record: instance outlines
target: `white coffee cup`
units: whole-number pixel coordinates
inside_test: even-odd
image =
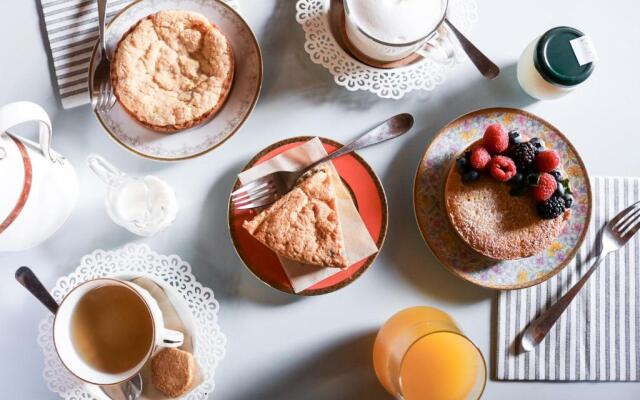
[[[455,40],[444,22],[448,6],[448,0],[430,0],[434,6],[432,11],[424,21],[411,14],[411,7],[404,7],[399,0],[374,1],[370,0],[344,0],[346,36],[351,44],[367,57],[382,62],[390,62],[400,60],[414,53],[441,63],[449,63],[457,57]],[[416,27],[412,33],[410,29],[405,29],[408,24]],[[421,0],[423,5],[428,0]],[[399,12],[392,12],[397,8]],[[423,26],[419,25],[424,22]]]
[[[62,301],[55,316],[53,327],[53,340],[55,349],[64,366],[74,375],[85,382],[98,385],[108,385],[120,383],[129,379],[139,372],[152,355],[156,347],[180,347],[183,343],[184,337],[181,332],[165,329],[162,312],[158,304],[148,291],[133,283],[110,278],[99,278],[82,283],[71,291]],[[147,307],[149,312],[148,317],[152,320],[153,336],[145,356],[131,369],[117,373],[107,373],[99,370],[86,363],[76,349],[71,334],[71,326],[72,316],[80,299],[90,291],[106,285],[114,285],[126,287],[134,292]]]

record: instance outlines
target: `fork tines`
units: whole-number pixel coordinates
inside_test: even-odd
[[[274,202],[278,199],[276,188],[273,181],[267,177],[263,177],[243,185],[239,188],[231,193],[231,201],[236,209],[248,209],[265,206]]]
[[[618,214],[611,222],[613,229],[613,231],[625,240],[627,240],[640,230],[640,202],[636,202]]]

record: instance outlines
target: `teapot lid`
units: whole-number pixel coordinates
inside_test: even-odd
[[[0,235],[13,223],[23,209],[25,205],[31,189],[32,179],[32,166],[30,157],[24,144],[14,137],[7,133],[0,133],[0,184],[3,194],[0,198]]]

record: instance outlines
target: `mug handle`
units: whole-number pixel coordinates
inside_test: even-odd
[[[173,330],[167,329],[165,328],[160,334],[160,340],[158,345],[161,347],[174,348],[182,346],[184,340],[184,336],[181,332]]]
[[[20,101],[7,104],[7,105],[0,107],[0,134],[18,125],[26,122],[35,121],[39,121],[39,143],[40,149],[45,159],[54,163],[56,159],[51,151],[52,131],[52,127],[50,119],[47,113],[42,107],[35,103],[24,101]]]
[[[87,158],[87,162],[90,168],[98,177],[102,181],[106,184],[110,185],[126,175],[102,157],[96,154],[92,153]]]
[[[415,52],[425,58],[444,64],[450,64],[458,59],[458,53],[456,50],[456,43],[452,36],[452,32],[444,24],[439,27],[434,36],[424,43],[421,48],[417,49]]]

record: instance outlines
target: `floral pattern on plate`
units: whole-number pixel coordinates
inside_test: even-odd
[[[450,271],[464,279],[481,286],[497,289],[514,289],[532,286],[545,280],[556,274],[573,258],[585,235],[591,215],[592,199],[590,184],[586,169],[577,151],[563,134],[553,126],[540,118],[522,110],[503,108],[495,108],[472,112],[456,119],[441,130],[430,145],[419,164],[414,184],[414,205],[417,222],[424,239],[435,255]],[[443,192],[446,177],[455,157],[474,141],[481,137],[486,126],[496,122],[501,123],[509,130],[515,129],[530,137],[540,137],[546,145],[559,153],[565,170],[568,176],[575,199],[570,220],[560,236],[544,251],[534,256],[520,260],[504,261],[490,260],[474,252],[457,236],[446,215]]]
[[[163,161],[175,161],[193,158],[206,153],[216,148],[238,131],[253,110],[258,98],[262,82],[262,58],[256,38],[248,25],[234,9],[223,1],[201,0],[145,0],[133,3],[113,18],[106,31],[107,50],[112,54],[123,35],[142,18],[158,11],[170,9],[183,9],[201,13],[221,29],[231,43],[236,61],[234,81],[227,99],[224,105],[213,118],[199,125],[187,130],[169,134],[151,130],[138,123],[117,103],[110,112],[95,112],[96,117],[112,138],[128,150],[143,157]],[[90,71],[98,53],[96,47],[93,53]]]

